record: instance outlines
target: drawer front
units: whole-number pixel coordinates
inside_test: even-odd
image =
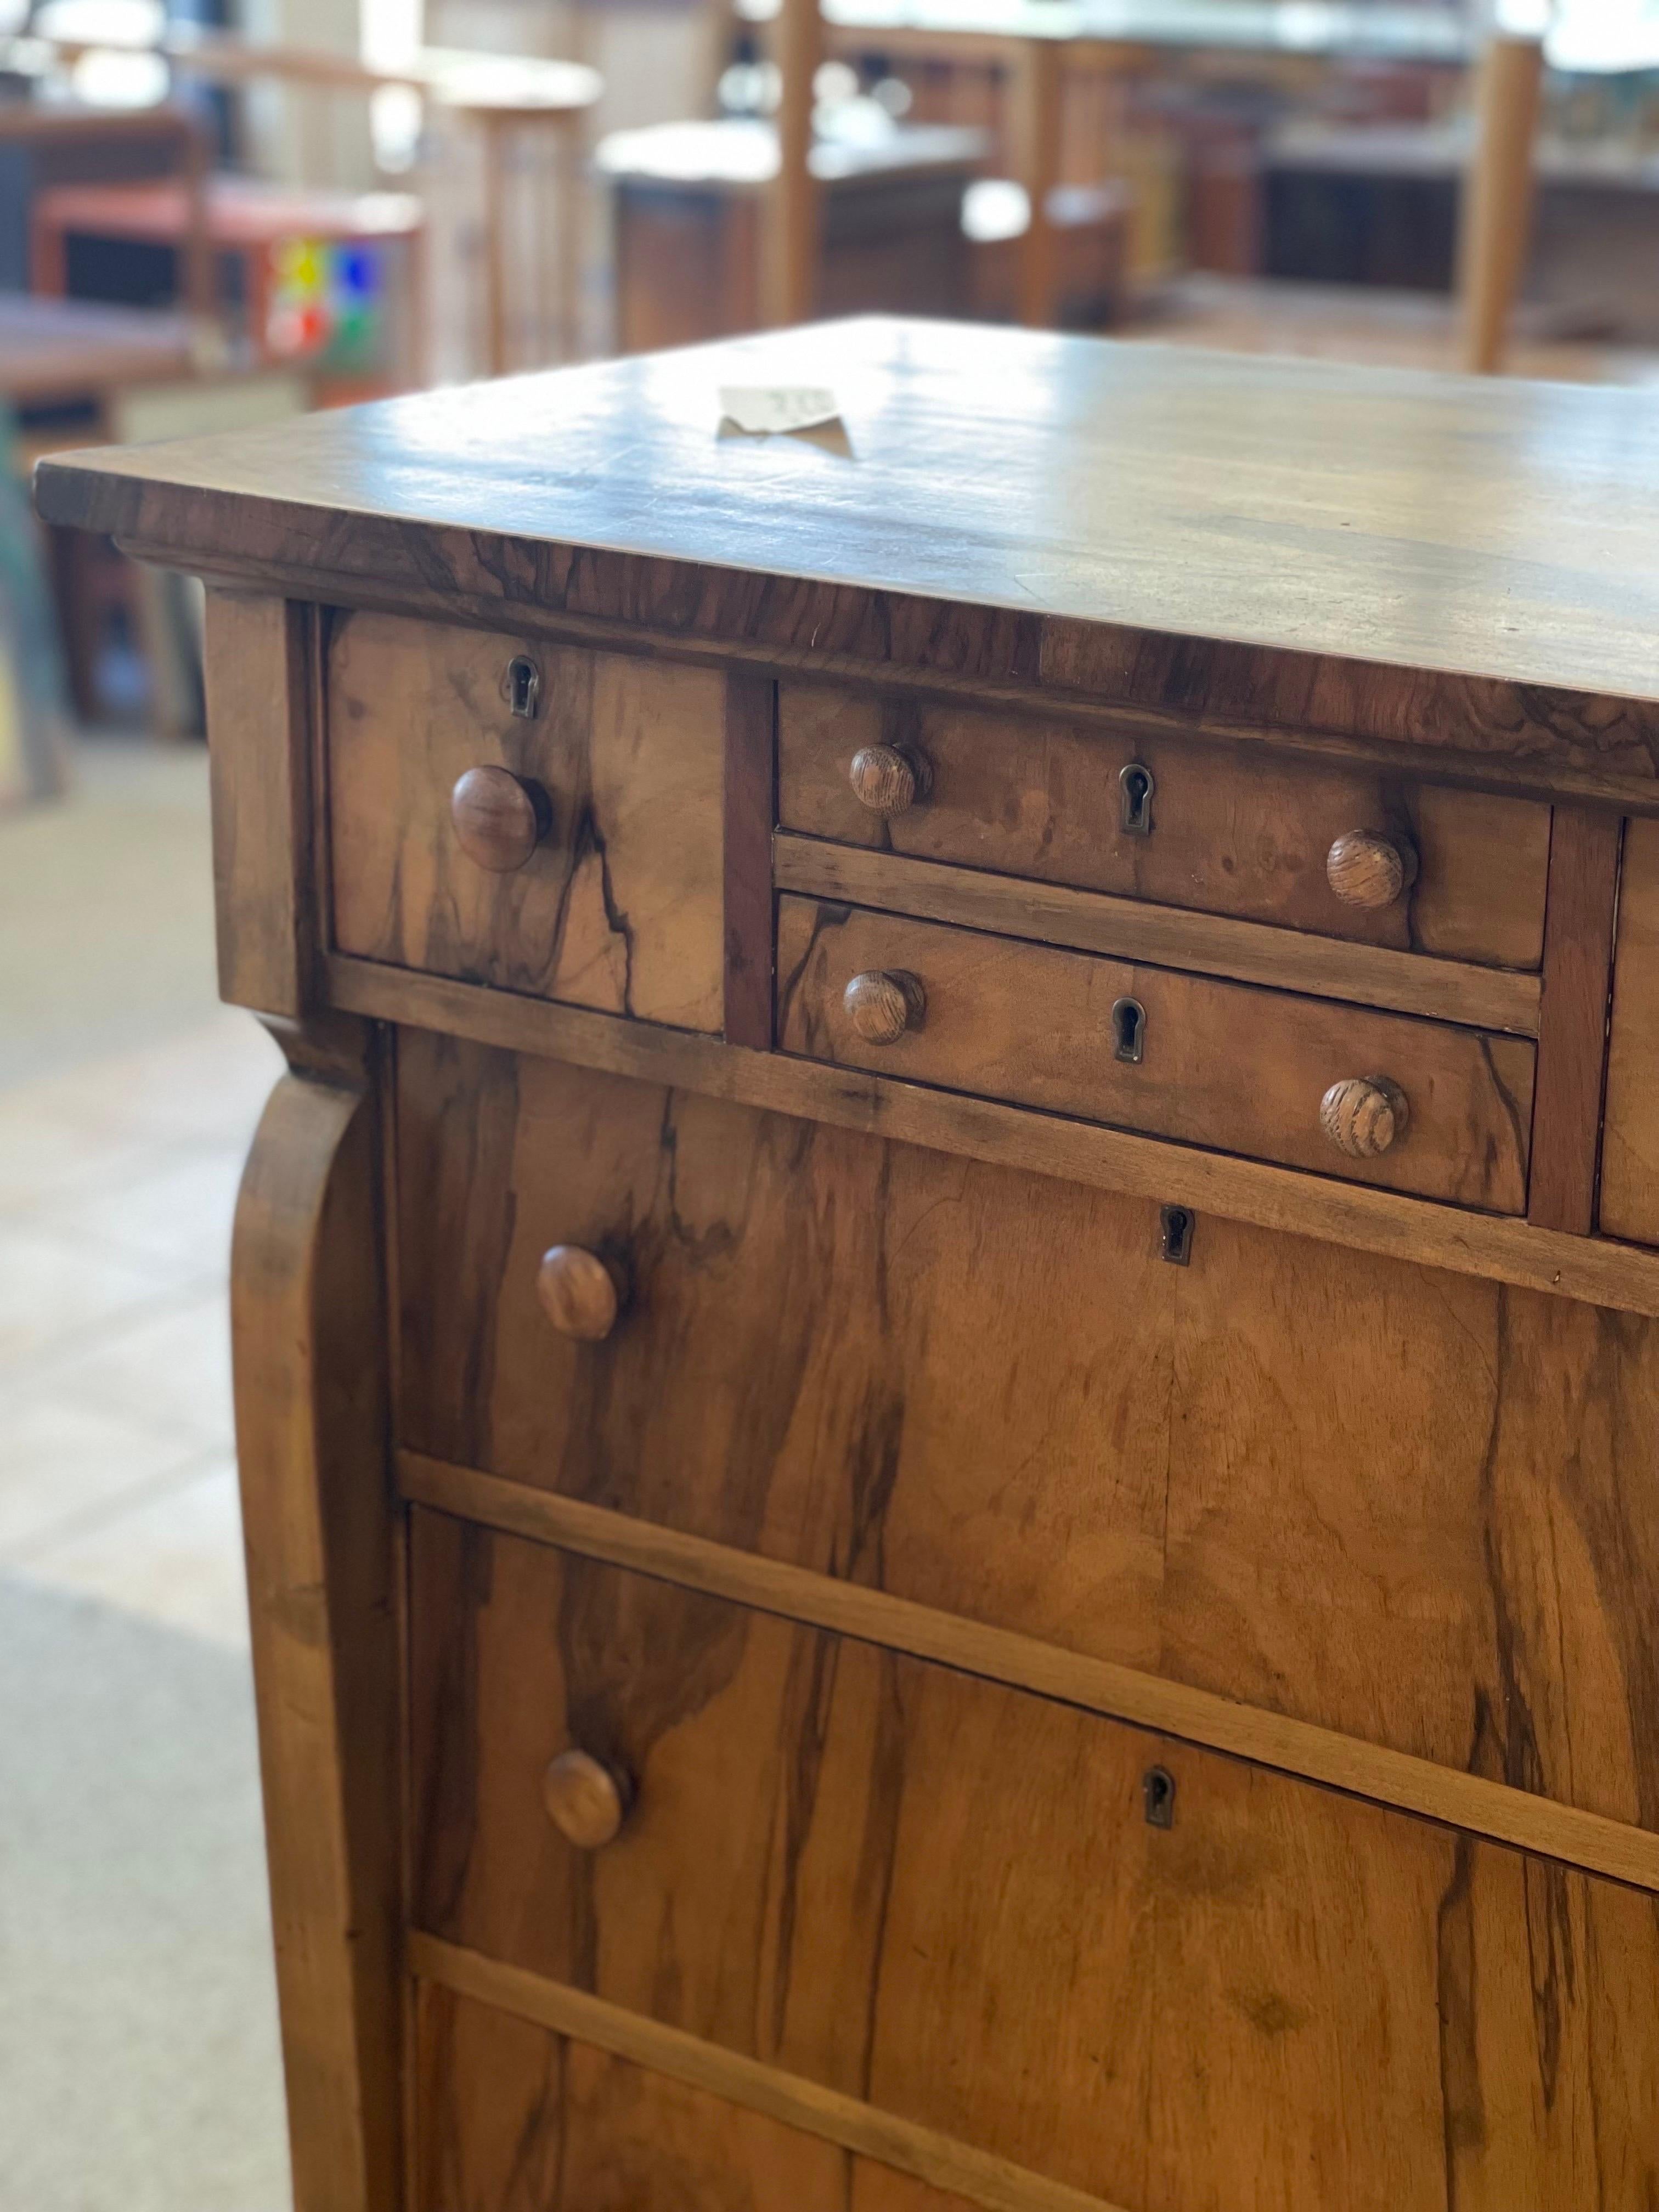
[[[1659,2190],[1659,1935],[1650,1898],[1029,1695],[442,1518],[416,1513],[411,1559],[417,1923],[433,1935],[598,1996],[1139,2212],[1248,2204],[1279,2212],[1624,2211]],[[552,1762],[575,1750],[620,1778],[633,1802],[614,1840],[578,1848],[554,1822]]]
[[[1520,1212],[1525,1202],[1534,1056],[1530,1042],[788,896],[778,903],[778,1039],[786,1049],[809,1056],[1499,1212]],[[903,1009],[872,979],[899,978],[914,1003]],[[1367,1118],[1365,1103],[1387,1090],[1392,1119]],[[1340,1085],[1369,1086],[1344,1092],[1328,1108],[1327,1095]]]
[[[980,2212],[975,2204],[705,2090],[641,2067],[434,1984],[422,1985],[417,2003],[417,2155],[420,2212]]]
[[[1659,1531],[1644,1479],[1659,1419],[1659,1323],[1200,1215],[1185,1267],[1162,1261],[1157,1205],[647,1085],[404,1030],[397,1037],[398,1250],[403,1276],[398,1440],[411,1449],[830,1574],[1650,1827],[1656,1825]],[[603,1253],[628,1279],[630,1300],[602,1341],[562,1334],[538,1295],[542,1255],[562,1244]]]
[[[1239,749],[1152,737],[1135,739],[1065,724],[908,702],[886,704],[872,696],[786,683],[780,692],[780,820],[787,830],[913,855],[1468,962],[1530,970],[1540,964],[1550,818],[1547,805],[1459,791],[1363,770],[1339,771]],[[1327,862],[1337,841],[1366,832],[1392,836],[1416,855],[1416,880],[1394,896],[1370,873],[1346,878],[1349,894],[1382,902],[1352,905],[1334,890]],[[873,810],[854,793],[851,764],[861,750],[884,746],[922,762],[928,787],[896,815]],[[1123,773],[1139,765],[1152,780],[1139,835],[1126,828]],[[866,791],[881,806],[890,803],[890,790],[872,775]]]
[[[721,1024],[721,824],[723,683],[720,675],[366,612],[338,617],[327,657],[327,739],[334,945],[343,953],[690,1029],[717,1032]]]

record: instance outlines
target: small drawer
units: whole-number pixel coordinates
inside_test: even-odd
[[[1530,970],[1540,964],[1550,822],[1548,805],[1420,783],[1364,769],[1336,770],[1251,750],[1155,736],[1133,737],[1075,726],[787,683],[780,689],[779,818],[785,828],[826,839],[1480,964]]]
[[[342,953],[693,1030],[717,1032],[721,1024],[722,679],[719,674],[370,613],[338,617],[327,653],[327,749],[334,946]]]
[[[706,2086],[720,2087],[721,2053],[759,2062],[1123,2208],[1272,2205],[1277,2212],[1626,2211],[1659,2190],[1659,2122],[1650,2070],[1632,2058],[1613,2095],[1594,2094],[1616,2030],[1636,2054],[1650,2048],[1659,1948],[1651,1899],[1633,1890],[1004,1685],[417,1510],[410,1534],[416,1925],[470,1952],[583,1990],[712,2045]],[[718,2201],[787,2212],[801,2200],[771,2186]]]
[[[1524,1206],[1535,1049],[1530,1042],[810,900],[786,896],[778,906],[778,1041],[797,1054],[1499,1212],[1517,1213]]]

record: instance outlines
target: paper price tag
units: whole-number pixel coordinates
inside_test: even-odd
[[[722,416],[741,431],[752,434],[781,434],[818,427],[837,420],[838,410],[833,392],[827,388],[805,386],[720,387],[719,398]]]

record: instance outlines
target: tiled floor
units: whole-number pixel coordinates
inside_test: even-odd
[[[241,1161],[281,1060],[254,1020],[215,1002],[204,759],[198,749],[88,746],[77,793],[64,805],[0,821],[0,2212],[281,2212],[287,2186],[254,1758],[232,1419],[226,1297],[231,1221]]]
[[[223,1011],[155,1045],[0,1091],[0,1156],[7,1164],[0,1206],[0,1565],[61,1589],[84,1591],[203,1633],[245,1641],[228,1370],[226,1288],[231,1218],[241,1159],[274,1073],[275,1050],[247,1017]]]
[[[240,1644],[246,1640],[235,1505],[225,1295],[231,1218],[240,1164],[280,1058],[249,1016],[218,1006],[213,993],[205,769],[201,750],[107,740],[85,747],[70,800],[0,823],[0,1568]]]

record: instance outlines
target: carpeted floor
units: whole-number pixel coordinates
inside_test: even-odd
[[[286,2197],[281,2098],[249,1675],[243,1654],[104,1605],[0,1576],[0,2205],[13,2212],[278,2212]]]

